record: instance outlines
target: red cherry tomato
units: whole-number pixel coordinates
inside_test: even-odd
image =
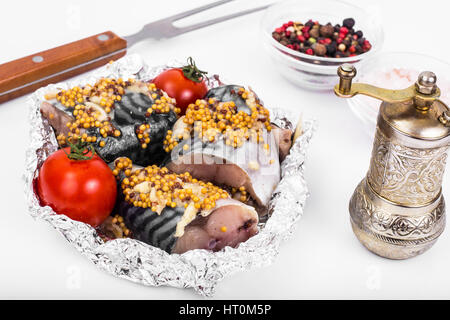
[[[40,169],[37,181],[37,192],[42,204],[52,207],[56,213],[66,215],[71,219],[87,223],[94,227],[100,225],[110,214],[113,209],[115,203],[117,191],[116,180],[110,169],[104,161],[97,155],[88,160],[71,160],[63,150],[58,150],[47,158]],[[70,148],[63,149],[69,154]]]
[[[156,85],[156,87],[166,92],[170,97],[175,98],[177,107],[181,109],[180,115],[184,114],[189,104],[194,103],[198,99],[202,99],[207,94],[208,89],[203,76],[206,72],[197,69],[192,59],[188,59],[188,65],[182,68],[175,68],[167,70],[158,75],[152,82]]]

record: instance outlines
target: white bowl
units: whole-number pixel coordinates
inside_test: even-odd
[[[354,82],[362,82],[389,89],[403,89],[413,84],[421,71],[431,71],[435,73],[437,77],[437,84],[441,90],[441,99],[445,104],[449,105],[450,101],[450,64],[433,57],[426,55],[408,52],[389,52],[385,53],[381,53],[369,59],[358,69]],[[377,99],[362,95],[358,95],[352,98],[347,99],[349,106],[356,116],[363,122],[366,133],[372,138],[374,135],[378,112],[381,101]]]

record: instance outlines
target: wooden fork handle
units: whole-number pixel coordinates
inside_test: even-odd
[[[25,57],[9,62],[0,65],[0,103],[4,102],[28,93],[48,84],[58,82],[106,64],[111,60],[115,60],[125,55],[127,45],[126,41],[110,31],[93,36]]]

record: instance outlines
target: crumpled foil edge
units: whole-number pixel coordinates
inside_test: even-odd
[[[170,286],[180,288],[192,288],[201,295],[208,297],[213,295],[217,285],[223,278],[236,272],[269,265],[273,262],[279,251],[280,244],[289,239],[298,221],[302,217],[304,205],[309,194],[304,175],[304,165],[309,144],[316,127],[316,120],[305,120],[302,125],[303,133],[294,143],[289,154],[281,166],[282,179],[273,193],[270,205],[270,217],[266,223],[260,224],[260,232],[236,248],[227,247],[216,253],[205,250],[192,250],[182,254],[169,254],[162,250],[134,239],[117,239],[105,242],[99,237],[95,229],[84,223],[72,220],[64,215],[58,215],[49,207],[41,207],[34,191],[33,182],[42,163],[51,153],[57,150],[58,145],[52,129],[46,120],[41,117],[39,107],[45,93],[50,91],[87,83],[93,83],[101,77],[133,77],[144,80],[150,80],[163,70],[181,63],[170,62],[163,66],[150,67],[137,55],[129,55],[96,71],[92,75],[81,80],[50,85],[39,89],[29,97],[27,103],[29,107],[30,143],[26,153],[26,164],[24,176],[25,192],[30,215],[35,218],[46,221],[62,234],[79,252],[93,262],[99,268],[115,276],[148,286]],[[292,128],[292,114],[282,109],[270,109],[273,122],[280,126]],[[212,87],[219,83],[210,83]]]

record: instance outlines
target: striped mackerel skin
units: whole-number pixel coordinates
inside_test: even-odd
[[[99,141],[106,141],[105,147],[97,149],[100,156],[107,162],[111,162],[119,157],[128,157],[136,164],[144,166],[154,164],[159,164],[165,156],[165,152],[163,148],[163,140],[177,119],[176,114],[172,111],[160,114],[153,112],[149,117],[145,117],[146,110],[155,102],[148,96],[142,93],[132,92],[127,92],[122,96],[122,100],[115,103],[114,116],[111,123],[121,131],[121,136],[117,137],[109,136],[106,139],[98,135]],[[143,149],[136,134],[136,129],[143,123],[150,123],[150,130],[149,134],[150,142],[145,150]]]
[[[184,212],[184,208],[179,207],[173,208],[169,207],[165,207],[162,211],[160,215],[148,208],[135,207],[124,201],[119,205],[119,214],[123,216],[126,225],[133,233],[133,238],[137,239],[153,246],[160,248],[170,254],[177,240],[178,239],[174,236],[177,224],[180,220]]]

